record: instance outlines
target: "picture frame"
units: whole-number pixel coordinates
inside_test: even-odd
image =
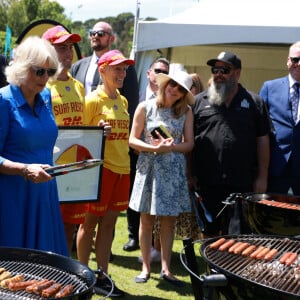
[[[60,165],[90,159],[99,159],[103,160],[104,152],[105,139],[103,126],[59,126],[58,136],[56,142],[53,153],[53,159],[54,165]],[[56,177],[60,203],[94,202],[99,200],[101,190],[102,164],[96,166],[96,167],[79,171]]]

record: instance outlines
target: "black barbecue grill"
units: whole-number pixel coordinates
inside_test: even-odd
[[[67,257],[48,252],[18,248],[10,248],[2,247],[0,250],[0,266],[11,272],[13,276],[20,274],[24,275],[26,281],[35,279],[40,280],[45,279],[52,280],[65,286],[69,284],[73,284],[74,288],[71,294],[63,299],[69,299],[80,300],[91,299],[93,293],[93,289],[96,279],[94,272],[77,261]],[[23,291],[11,291],[7,289],[0,288],[0,299],[20,299],[24,300],[31,299],[45,299],[43,297]]]
[[[241,201],[242,205],[243,216],[252,233],[260,234],[281,235],[286,235],[291,236],[300,235],[300,197],[296,196],[279,194],[269,194],[251,193],[245,194],[238,193],[232,194],[223,203],[227,205],[233,204],[237,201]]]
[[[277,254],[269,261],[253,258],[239,254],[229,253],[229,251],[221,251],[217,249],[212,249],[210,245],[222,237],[208,239],[203,242],[200,248],[200,253],[207,266],[207,273],[198,278],[198,289],[202,289],[207,286],[211,287],[228,300],[273,299],[284,300],[291,299],[293,300],[300,299],[300,239],[280,236],[254,235],[237,235],[235,236],[222,236],[227,240],[232,239],[236,242],[244,242],[257,247],[262,246],[278,250]],[[290,266],[280,263],[279,259],[285,252],[293,252],[298,254],[298,257]],[[201,291],[196,299],[212,299],[206,296],[210,294]],[[195,281],[192,288],[196,288]]]

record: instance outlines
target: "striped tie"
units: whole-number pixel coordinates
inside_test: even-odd
[[[298,117],[298,113],[299,95],[299,89],[300,83],[296,82],[292,87],[291,94],[290,93],[290,98],[292,110],[292,115],[295,122],[296,124],[297,122]]]

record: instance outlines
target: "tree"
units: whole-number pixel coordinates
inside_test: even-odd
[[[6,22],[0,24],[7,24],[11,29],[14,37],[18,37],[28,25],[38,20],[43,19],[51,19],[56,21],[62,24],[67,27],[71,27],[72,22],[64,14],[64,9],[59,3],[55,1],[43,0],[9,0],[0,2],[0,20],[9,20]],[[5,16],[5,11],[2,18],[2,13],[5,8],[6,10],[6,19]],[[5,28],[2,29],[5,30]]]
[[[116,17],[111,17],[111,16],[99,19],[89,19],[84,22],[78,21],[72,22],[65,14],[65,10],[57,1],[43,0],[0,0],[0,51],[4,49],[6,25],[10,26],[12,33],[12,40],[15,41],[29,24],[42,19],[48,19],[56,21],[60,23],[72,32],[75,32],[81,35],[82,40],[79,44],[79,47],[83,56],[89,56],[92,52],[89,37],[89,31],[98,21],[103,21],[111,24],[114,30],[116,37],[115,43],[112,46],[123,52],[125,56],[129,57],[132,46],[133,35],[135,16],[131,13],[124,13],[120,14]],[[12,44],[12,48],[16,45]]]

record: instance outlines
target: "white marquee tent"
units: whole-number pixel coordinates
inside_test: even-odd
[[[158,56],[158,52],[169,59],[173,63],[181,63],[189,73],[196,72],[200,74],[205,84],[210,76],[210,70],[206,63],[208,59],[216,57],[218,53],[224,50],[234,51],[242,60],[242,71],[241,82],[249,89],[258,92],[264,80],[287,75],[286,64],[289,46],[294,42],[300,39],[300,19],[299,15],[300,1],[296,0],[201,0],[194,7],[171,17],[155,21],[139,21],[137,27],[133,49],[137,63],[137,70],[141,87],[145,86],[147,81],[145,74],[153,58]]]

